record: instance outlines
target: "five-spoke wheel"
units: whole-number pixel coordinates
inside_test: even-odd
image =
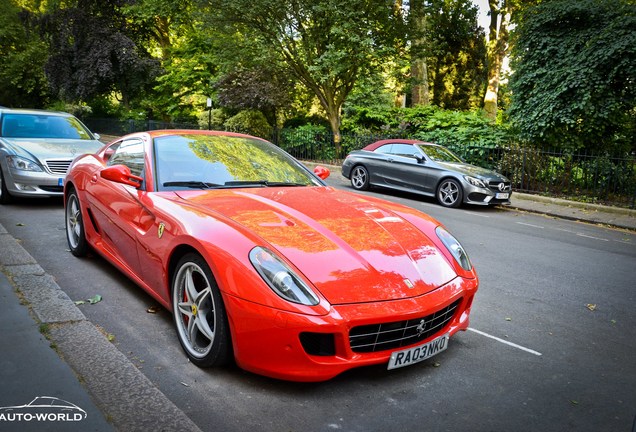
[[[357,190],[365,190],[369,188],[369,175],[368,171],[365,167],[361,165],[356,165],[353,169],[351,173],[351,183],[353,188]]]
[[[444,180],[438,185],[436,197],[438,201],[442,206],[455,208],[460,206],[462,202],[463,198],[463,191],[460,184],[454,179],[449,178]]]
[[[225,364],[229,360],[230,344],[226,313],[218,287],[206,262],[198,254],[190,253],[181,258],[177,266],[172,282],[172,296],[173,312],[178,335],[181,344],[191,361],[197,365],[203,367]]]
[[[76,256],[85,256],[88,250],[88,246],[85,235],[80,203],[76,190],[71,190],[67,196],[66,201],[65,213],[66,227],[66,234],[67,240],[71,253]]]

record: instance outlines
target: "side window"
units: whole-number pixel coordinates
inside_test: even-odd
[[[391,150],[393,146],[393,144],[386,144],[379,147],[375,150],[375,152],[385,154],[392,154],[392,152]]]
[[[417,149],[412,145],[406,144],[393,144],[393,147],[391,153],[396,155],[413,158],[416,153],[418,153]]]
[[[128,167],[133,175],[142,176],[144,168],[144,151],[143,142],[138,139],[132,139],[130,140],[125,140],[118,144],[111,146],[114,151],[107,162],[107,166],[122,164]]]

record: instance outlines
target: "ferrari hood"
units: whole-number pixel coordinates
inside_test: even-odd
[[[17,138],[3,138],[13,149],[18,156],[22,156],[31,159],[42,160],[58,158],[66,158],[71,159],[82,154],[93,153],[103,146],[101,142],[94,140],[62,139]]]
[[[262,188],[196,192],[178,192],[180,196],[204,211],[218,213],[234,221],[263,240],[263,246],[276,250],[304,274],[331,304],[341,304],[399,299],[417,296],[433,290],[455,278],[456,273],[433,242],[419,229],[399,215],[399,207],[368,200],[361,196],[325,187],[299,187],[295,188]]]

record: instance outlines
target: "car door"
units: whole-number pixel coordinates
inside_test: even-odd
[[[410,144],[393,143],[387,153],[386,176],[387,182],[393,186],[418,192],[423,192],[425,181],[424,170],[416,155],[420,153],[416,147]]]
[[[100,233],[104,244],[124,266],[137,275],[141,275],[137,246],[137,228],[143,218],[145,211],[140,202],[140,197],[146,187],[143,183],[139,190],[134,187],[108,180],[100,176],[98,171],[90,180],[91,184],[87,191],[87,199],[93,211],[93,215],[100,229]],[[113,152],[105,165],[110,166],[121,164],[127,166],[134,175],[144,177],[145,169],[144,147],[142,139],[128,139],[112,144],[107,153]]]

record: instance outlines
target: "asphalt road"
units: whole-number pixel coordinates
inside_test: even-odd
[[[101,295],[103,300],[95,305],[80,305],[82,312],[95,324],[114,337],[114,343],[156,386],[203,430],[216,431],[447,431],[630,431],[636,414],[636,292],[634,278],[636,258],[636,234],[507,210],[475,208],[446,210],[427,200],[406,195],[384,196],[425,211],[440,220],[462,241],[478,271],[481,283],[472,311],[471,329],[452,338],[446,351],[418,365],[391,371],[379,366],[351,371],[325,383],[311,384],[287,383],[257,376],[233,367],[205,371],[190,364],[180,348],[169,312],[148,313],[156,303],[101,258],[76,259],[66,245],[61,201],[24,201],[0,208],[0,222],[75,301]]]

